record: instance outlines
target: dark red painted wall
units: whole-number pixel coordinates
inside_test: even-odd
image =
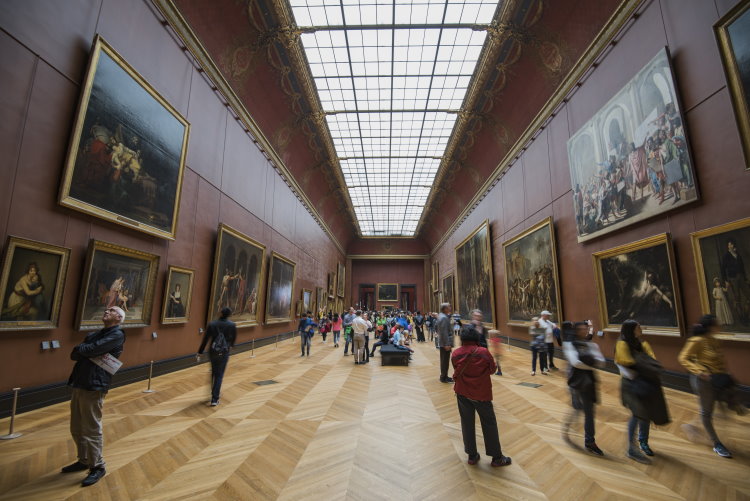
[[[358,298],[359,284],[396,283],[403,284],[412,284],[416,286],[416,292],[418,308],[424,311],[424,286],[425,282],[424,265],[424,260],[419,259],[409,260],[362,260],[356,259],[351,261],[351,297]],[[384,303],[377,302],[377,308],[381,308],[385,305],[391,305],[395,306],[399,303],[388,302]]]

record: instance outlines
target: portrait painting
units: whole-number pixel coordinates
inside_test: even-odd
[[[345,294],[345,267],[342,263],[337,263],[337,270],[336,279],[337,277],[336,284],[337,284],[336,289],[336,295],[343,298]]]
[[[344,306],[343,299],[341,298],[337,298],[335,301],[336,308],[336,312],[340,312],[338,313],[340,314],[344,312]]]
[[[70,249],[36,241],[10,236],[8,240],[0,278],[0,291],[2,295],[0,306],[0,330],[21,330],[48,329],[57,327],[70,255]]]
[[[714,28],[718,41],[723,64],[738,126],[740,133],[745,159],[745,168],[750,170],[750,0],[742,0],[721,19],[717,23]]]
[[[170,265],[167,274],[166,288],[164,294],[161,323],[164,324],[171,324],[186,323],[189,321],[193,282],[194,270]]]
[[[266,324],[278,323],[291,321],[293,313],[292,308],[296,264],[289,259],[275,252],[272,252],[269,264],[269,274],[267,291],[266,312]]]
[[[573,202],[578,241],[583,242],[688,204],[699,198],[685,123],[675,85],[668,52],[665,47],[649,62],[602,108],[568,140],[567,147],[573,194]]]
[[[316,301],[317,310],[319,314],[328,314],[328,303],[324,287],[316,287]]]
[[[453,273],[448,273],[442,280],[442,302],[447,302],[454,306],[455,306],[454,287],[454,277]]]
[[[329,298],[336,298],[336,272],[330,272],[327,276],[327,290]]]
[[[259,315],[259,299],[262,295],[262,289],[266,246],[223,223],[219,225],[214,258],[213,273],[207,316],[207,323],[219,317],[222,309],[228,306],[232,311],[231,320],[239,327],[247,327],[256,325],[260,322]]]
[[[302,289],[301,296],[303,312],[309,312],[313,313],[313,302],[312,291],[308,289]]]
[[[439,261],[433,261],[431,269],[432,281],[433,287],[435,291],[440,291],[441,286],[439,274]]]
[[[109,243],[91,239],[88,252],[78,309],[78,330],[93,330],[101,328],[103,312],[114,305],[122,308],[126,316],[123,327],[142,327],[150,324],[156,278],[159,262],[159,256]]]
[[[698,286],[703,314],[715,315],[719,330],[715,337],[729,340],[750,341],[750,217],[716,227],[703,230],[691,234],[694,258],[697,272]]]
[[[94,42],[66,161],[59,201],[64,206],[163,238],[174,240],[189,131],[189,123],[106,42],[98,35]]]
[[[503,243],[505,270],[506,303],[508,323],[514,325],[528,325],[532,317],[539,316],[541,311],[546,310],[552,313],[551,320],[559,324],[562,320],[554,228],[552,218],[547,218],[509,240]]]
[[[483,313],[485,325],[494,329],[496,321],[491,241],[489,221],[485,220],[482,224],[471,233],[455,248],[456,264],[455,274],[456,282],[456,305],[453,305],[454,313],[458,313],[463,320],[470,320],[470,312],[476,308]]]
[[[377,301],[382,302],[394,302],[398,301],[399,295],[399,285],[396,283],[377,283]]]
[[[680,336],[682,324],[682,314],[678,283],[675,277],[674,258],[670,235],[665,233],[612,249],[595,253],[593,257],[602,326],[602,330],[619,331],[624,320],[635,320],[639,322],[645,334],[651,334]]]

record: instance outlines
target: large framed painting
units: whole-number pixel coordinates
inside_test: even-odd
[[[442,278],[442,286],[441,290],[442,296],[442,301],[450,303],[453,306],[455,306],[454,283],[454,276],[452,272]]]
[[[285,257],[273,251],[269,263],[269,274],[267,291],[266,312],[266,324],[288,322],[292,320],[293,313],[292,308],[296,263]]]
[[[697,271],[698,287],[703,313],[715,315],[720,331],[715,337],[733,340],[750,341],[750,217],[741,220],[696,232],[691,234],[694,258]]]
[[[440,291],[441,286],[439,272],[439,262],[435,260],[432,264],[431,273],[432,284],[435,291]]]
[[[168,269],[161,321],[162,324],[174,324],[187,323],[189,320],[193,286],[194,270],[186,268],[170,265]]]
[[[398,301],[399,295],[399,284],[395,283],[378,283],[376,287],[377,287],[377,301],[382,302],[394,302]]]
[[[568,140],[567,146],[573,194],[573,202],[579,243],[688,204],[699,199],[685,125],[675,85],[668,52],[665,47],[629,81],[617,94]]]
[[[262,296],[262,289],[266,246],[223,223],[219,225],[214,258],[213,273],[207,316],[207,322],[216,319],[224,306],[232,309],[232,319],[238,327],[247,327],[259,324],[259,300]]]
[[[0,306],[0,330],[20,330],[49,329],[57,327],[70,255],[70,249],[49,244],[12,236],[8,240],[0,278],[0,291],[2,295]]]
[[[470,312],[474,309],[479,309],[484,314],[484,324],[494,329],[496,322],[494,287],[491,241],[489,221],[486,220],[470,234],[455,248],[456,264],[455,274],[456,282],[456,304],[453,311],[457,313],[465,320],[470,320]]]
[[[124,310],[126,317],[123,327],[143,327],[150,324],[156,278],[160,258],[156,255],[101,241],[91,240],[88,251],[77,316],[77,323],[79,330],[93,330],[102,328],[102,317],[105,310],[116,305]]]
[[[427,284],[427,302],[426,306],[430,312],[436,312],[437,310],[435,306],[435,300],[433,292],[433,286],[431,277]]]
[[[329,298],[336,298],[336,272],[330,272],[327,276],[327,291]]]
[[[516,236],[503,243],[505,267],[505,281],[507,316],[509,325],[528,325],[532,317],[537,316],[544,310],[548,310],[552,315],[552,320],[557,323],[561,322],[562,316],[554,227],[552,218],[547,218]]]
[[[189,123],[106,42],[98,35],[93,42],[92,52],[74,125],[58,201],[64,206],[163,238],[175,240],[181,189],[189,132]]]
[[[724,68],[726,74],[745,157],[746,169],[750,169],[750,0],[742,0],[721,19],[717,23],[714,27],[715,33],[718,40]]]
[[[341,315],[344,311],[344,306],[343,299],[341,298],[336,298],[335,303],[336,307],[336,311]]]
[[[345,265],[337,263],[336,288],[336,296],[343,298],[345,294]]]
[[[306,289],[302,289],[301,294],[302,306],[303,312],[313,312],[313,305],[312,290]]]
[[[319,314],[328,314],[327,307],[327,299],[325,293],[325,289],[322,287],[316,287],[316,302],[317,310]]]
[[[678,283],[676,279],[674,258],[670,235],[665,233],[594,254],[593,255],[602,330],[619,331],[624,320],[632,319],[639,322],[645,334],[680,336],[682,325],[682,311]]]

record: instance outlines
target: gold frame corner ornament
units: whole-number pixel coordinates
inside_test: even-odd
[[[184,324],[189,322],[193,288],[195,270],[191,268],[186,268],[169,264],[166,276],[160,323],[165,325],[180,324]],[[184,305],[185,311],[185,317],[166,317],[166,314],[168,302],[168,296],[170,292],[170,285],[173,272],[181,273],[189,275],[189,281],[187,294],[188,302]]]
[[[295,262],[279,253],[273,250],[269,256],[268,265],[267,284],[266,288],[264,312],[265,312],[265,325],[267,325],[290,322],[294,320],[294,291],[296,279],[296,262]],[[269,314],[268,307],[270,303],[271,286],[273,278],[273,259],[278,259],[292,266],[292,278],[290,294],[290,298],[289,317],[279,317],[271,318]]]
[[[460,303],[459,295],[460,289],[460,269],[458,255],[458,250],[462,247],[484,228],[486,227],[487,234],[486,251],[488,262],[482,264],[488,272],[490,285],[490,300],[492,312],[492,322],[482,322],[485,326],[492,329],[496,329],[498,324],[497,311],[496,305],[493,262],[491,226],[489,219],[486,219],[472,231],[454,248],[455,262],[455,293],[457,303]],[[455,304],[452,312],[460,314],[462,320],[466,320],[459,309],[460,304]],[[466,316],[470,313],[466,311]]]
[[[601,251],[592,254],[592,258],[597,289],[597,299],[599,306],[599,311],[601,330],[611,332],[619,332],[622,324],[609,324],[603,278],[600,264],[602,259],[626,253],[662,245],[666,245],[669,271],[674,294],[674,305],[677,327],[665,327],[641,325],[643,334],[676,337],[681,337],[684,328],[684,324],[681,294],[677,277],[674,250],[670,233],[662,233],[656,235]]]

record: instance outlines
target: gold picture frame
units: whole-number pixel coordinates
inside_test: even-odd
[[[71,249],[9,235],[0,276],[0,331],[50,329],[58,327],[60,311]]]
[[[506,303],[507,325],[528,326],[532,317],[537,316],[543,310],[549,310],[552,314],[552,320],[558,323],[562,321],[562,304],[560,295],[559,274],[553,217],[548,217],[503,243],[503,251],[505,266],[504,284],[506,293]],[[553,291],[542,292],[540,298],[529,298],[523,293],[533,288],[546,287],[547,280],[552,284]],[[541,285],[530,286],[537,279],[541,279]],[[545,296],[549,296],[549,304],[542,304],[547,302]],[[520,282],[529,281],[524,287]]]
[[[399,302],[399,283],[377,283],[376,286],[376,297],[378,302]]]
[[[470,311],[474,309],[482,310],[485,319],[484,324],[489,328],[495,329],[497,322],[495,302],[493,264],[492,257],[492,244],[489,220],[486,219],[462,241],[455,248],[456,267],[455,272],[456,305],[453,305],[454,313],[458,313],[463,320],[470,320]],[[474,278],[470,281],[479,287],[479,291],[472,291],[470,295],[465,289],[469,282],[469,276]],[[487,290],[481,290],[483,286]]]
[[[94,40],[69,146],[58,200],[61,205],[105,220],[168,240],[175,240],[190,125],[184,117],[173,107],[98,34]]]
[[[341,315],[343,312],[344,307],[343,298],[336,298],[335,305],[336,303],[336,308],[337,312]]]
[[[716,315],[719,331],[714,337],[736,341],[750,341],[750,285],[739,277],[727,276],[734,268],[726,261],[735,257],[729,255],[729,242],[733,242],[734,252],[739,258],[740,263],[750,263],[750,217],[691,233],[691,239],[701,305],[702,313]],[[750,277],[750,270],[743,270],[746,277]],[[712,282],[713,290],[709,288],[709,281]],[[727,306],[721,306],[722,300]],[[718,288],[715,279],[719,281]]]
[[[443,277],[441,281],[442,282],[442,286],[440,291],[442,299],[442,302],[447,302],[454,306],[455,304],[455,288],[454,273],[450,272]]]
[[[114,305],[119,306],[125,310],[126,317],[122,327],[144,327],[150,325],[156,279],[160,257],[157,255],[106,242],[91,239],[89,246],[80,295],[76,322],[78,330],[94,330],[102,327],[101,318],[105,309]]]
[[[316,287],[316,302],[315,302],[317,309],[317,314],[328,314],[327,307],[327,299],[325,295],[324,288],[322,287]]]
[[[212,279],[206,318],[207,323],[217,318],[223,307],[230,307],[232,311],[231,319],[239,328],[255,326],[261,324],[261,313],[260,300],[263,296],[262,291],[265,275],[266,246],[252,238],[221,222],[218,227],[212,272]]]
[[[335,301],[336,295],[336,272],[329,272],[327,276],[327,292],[329,299],[334,299]]]
[[[303,312],[309,311],[313,314],[313,295],[312,297],[313,292],[312,290],[303,288],[301,291],[301,296]]]
[[[432,276],[431,278],[434,292],[439,292],[441,287],[439,272],[439,261],[433,261],[431,270]]]
[[[680,337],[683,329],[683,316],[679,286],[676,276],[675,259],[670,235],[666,232],[658,235],[592,254],[602,330],[619,332],[624,320],[631,319],[639,321],[644,334]]]
[[[336,295],[339,297],[344,298],[345,294],[345,265],[341,264],[342,263],[337,263],[337,267],[336,284],[337,284],[336,291]]]
[[[194,274],[193,269],[169,265],[167,273],[162,307],[161,324],[183,324],[189,321],[192,298]],[[187,287],[182,287],[184,283]]]
[[[292,321],[294,312],[293,295],[295,280],[296,263],[290,259],[274,251],[269,258],[268,270],[268,283],[266,289],[265,324],[272,324]]]
[[[742,82],[743,76],[737,61],[736,46],[741,45],[746,51],[747,43],[750,38],[748,27],[750,23],[750,0],[742,0],[714,25],[714,31],[718,44],[739,131],[745,159],[745,169],[750,171],[750,95],[745,90]],[[746,37],[742,44],[733,44],[732,39],[736,36],[742,36]],[[750,77],[750,75],[744,75],[745,79]],[[748,54],[742,54],[743,57],[748,57]]]

